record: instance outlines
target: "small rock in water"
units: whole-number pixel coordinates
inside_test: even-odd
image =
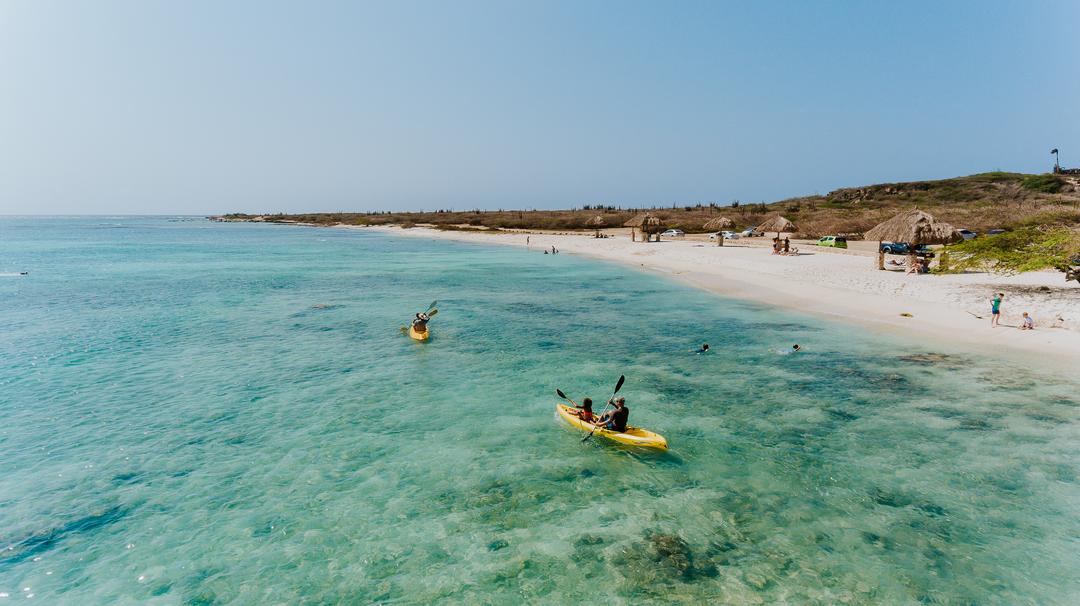
[[[497,539],[497,540],[490,542],[488,546],[489,551],[495,551],[500,550],[509,546],[509,542],[503,539]]]

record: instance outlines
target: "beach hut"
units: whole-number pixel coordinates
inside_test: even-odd
[[[756,229],[764,233],[769,232],[777,232],[777,239],[782,232],[789,233],[795,232],[797,228],[793,223],[780,215],[776,215],[758,226]]]
[[[879,248],[877,265],[879,269],[884,270],[884,254],[881,250],[881,243],[886,241],[907,244],[909,248],[909,269],[915,258],[915,248],[920,245],[945,244],[957,242],[964,239],[952,225],[937,220],[927,212],[914,209],[899,214],[869,230],[864,236],[866,240],[879,241]]]
[[[703,224],[702,229],[711,232],[726,229],[733,229],[735,225],[734,221],[726,217],[717,217]],[[718,246],[724,246],[724,238],[720,236],[716,238]]]
[[[590,219],[586,222],[586,226],[590,227],[595,229],[595,237],[599,238],[601,235],[600,230],[607,225],[605,218],[601,215],[596,215]]]
[[[630,227],[632,241],[636,241],[636,233],[639,229],[644,237],[643,241],[648,242],[653,234],[656,234],[657,241],[659,241],[659,235],[665,228],[663,220],[657,216],[647,212],[643,212],[638,214],[623,224],[626,227]]]

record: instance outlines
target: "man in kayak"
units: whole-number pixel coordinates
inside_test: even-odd
[[[601,427],[614,431],[621,432],[625,432],[627,425],[629,413],[629,409],[625,404],[625,398],[619,397],[609,403],[614,404],[615,409],[604,413],[598,420],[596,424]]]
[[[592,399],[587,397],[582,400],[582,405],[573,407],[577,412],[577,414],[582,421],[589,423],[593,423],[596,419],[592,409]]]
[[[412,322],[413,327],[416,332],[426,332],[427,330],[426,326],[429,320],[429,316],[424,313],[416,313],[414,320]]]

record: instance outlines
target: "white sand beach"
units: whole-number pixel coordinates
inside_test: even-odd
[[[869,329],[902,334],[939,343],[1008,356],[1019,354],[1021,362],[1038,353],[1039,365],[1070,365],[1080,361],[1080,285],[1066,284],[1060,271],[1034,272],[1011,276],[976,273],[949,275],[907,275],[902,271],[882,271],[874,268],[876,243],[854,242],[847,251],[822,248],[803,241],[791,243],[801,249],[798,256],[771,255],[769,238],[730,240],[721,247],[699,235],[650,243],[632,242],[625,229],[604,230],[613,237],[598,239],[589,234],[446,231],[424,228],[370,227],[403,236],[518,246],[534,249],[538,255],[554,246],[562,253],[585,255],[663,273],[721,295],[751,300],[863,325]],[[1000,327],[990,327],[990,299],[994,292],[1005,292]],[[1036,330],[1018,330],[1023,311],[1035,317]]]

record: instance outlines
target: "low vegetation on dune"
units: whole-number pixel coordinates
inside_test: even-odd
[[[1069,213],[1053,213],[1029,217],[1013,230],[1005,233],[972,239],[949,247],[950,262],[949,272],[962,272],[971,270],[1010,274],[1048,269],[1064,270],[1080,256],[1080,229],[1075,228],[1080,222],[1080,210]]]
[[[625,208],[609,205],[588,205],[572,210],[496,210],[352,213],[341,212],[282,215],[226,215],[224,219],[300,222],[321,225],[431,225],[444,229],[467,228],[554,230],[592,230],[588,222],[600,216],[605,227],[618,227],[638,213],[647,210],[659,216],[667,226],[681,229],[689,233],[701,233],[706,222],[721,216],[732,219],[738,229],[754,226],[779,213],[794,222],[801,237],[815,238],[823,235],[844,234],[858,235],[901,211],[917,207],[954,226],[982,232],[991,229],[1016,230],[1043,221],[1064,228],[1080,226],[1080,178],[1050,174],[1032,175],[1004,172],[992,172],[943,180],[880,184],[862,187],[838,189],[827,194],[794,198],[771,203],[704,203],[688,205],[658,205],[652,208]]]

